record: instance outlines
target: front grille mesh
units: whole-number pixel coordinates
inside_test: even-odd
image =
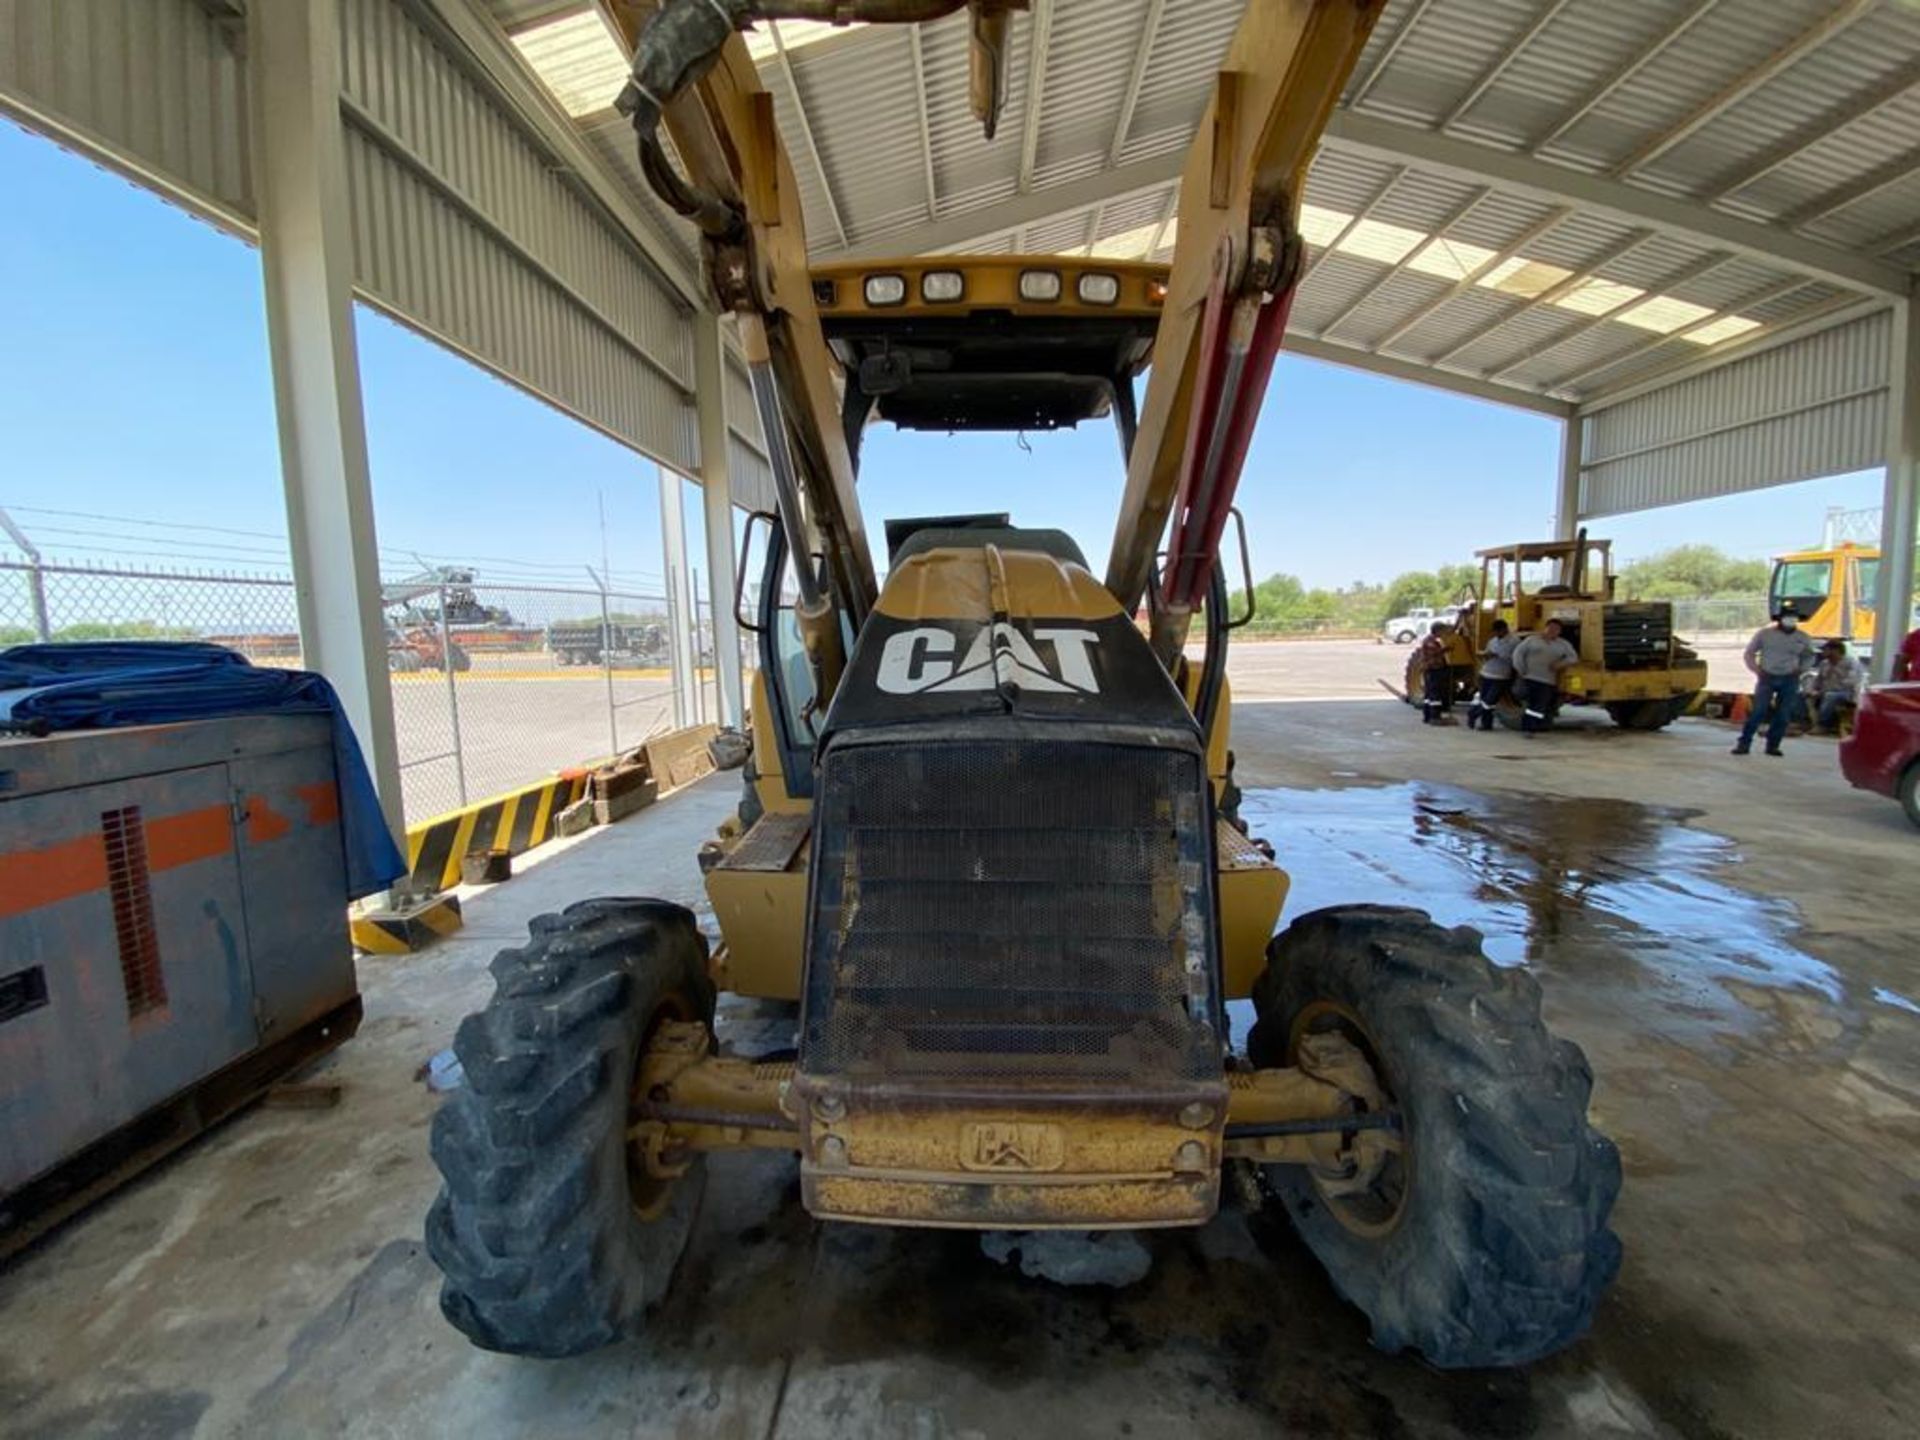
[[[1659,668],[1668,663],[1671,653],[1672,630],[1671,607],[1662,603],[1620,603],[1605,610],[1603,632],[1604,668],[1610,670]]]
[[[844,746],[825,761],[816,839],[817,894],[802,1054],[802,1070],[819,1076],[1134,1079],[1199,1077],[1219,1068],[1204,1017],[1212,995],[1202,780],[1196,756],[1179,751],[1029,740]]]

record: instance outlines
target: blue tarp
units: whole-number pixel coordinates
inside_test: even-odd
[[[108,642],[22,645],[0,651],[0,725],[37,732],[164,723],[255,713],[322,712],[331,717],[350,895],[357,898],[380,891],[406,872],[406,864],[387,826],[358,744],[332,685],[317,673],[252,666],[243,656],[222,646],[197,642]]]

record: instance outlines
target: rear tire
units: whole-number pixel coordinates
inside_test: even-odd
[[[1291,1063],[1300,1036],[1332,1025],[1360,1044],[1401,1113],[1406,1149],[1398,1171],[1383,1171],[1380,1191],[1353,1198],[1324,1193],[1306,1166],[1265,1166],[1267,1181],[1343,1296],[1369,1316],[1374,1344],[1386,1351],[1414,1350],[1441,1368],[1519,1365],[1569,1345],[1588,1329],[1599,1296],[1620,1268],[1621,1245],[1606,1223],[1622,1179],[1617,1149],[1586,1122],[1592,1074],[1578,1046],[1549,1034],[1540,1017],[1540,987],[1525,971],[1495,969],[1481,952],[1479,933],[1464,927],[1444,931],[1419,910],[1363,905],[1319,910],[1297,920],[1270,944],[1268,967],[1253,991],[1259,1020],[1249,1038],[1249,1056],[1262,1068]]]
[[[1916,827],[1920,827],[1920,759],[1910,764],[1902,776],[1898,786],[1898,797],[1907,817]]]
[[[433,1118],[431,1151],[445,1183],[426,1220],[427,1249],[444,1274],[440,1308],[480,1348],[541,1358],[578,1355],[633,1333],[647,1310],[663,1296],[689,1236],[703,1180],[699,1159],[676,1181],[635,1184],[626,1132],[635,1064],[655,1023],[663,1019],[712,1021],[716,996],[706,973],[706,946],[689,911],[663,901],[596,898],[533,920],[529,944],[500,952],[491,966],[497,988],[486,1008],[463,1021],[453,1044],[466,1078]]]

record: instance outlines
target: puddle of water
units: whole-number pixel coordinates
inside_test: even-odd
[[[1732,841],[1682,824],[1692,812],[1615,801],[1490,795],[1423,781],[1361,788],[1248,790],[1241,810],[1254,835],[1270,840],[1293,881],[1284,919],[1327,905],[1363,902],[1408,905],[1427,910],[1442,926],[1470,925],[1482,932],[1494,963],[1575,970],[1566,957],[1578,949],[1578,968],[1588,979],[1601,957],[1625,956],[1640,974],[1697,994],[1708,981],[1715,1009],[1732,987],[1797,990],[1839,1002],[1843,988],[1832,967],[1789,942],[1799,920],[1791,904],[1750,894],[1714,877],[1741,857]]]
[[[1885,987],[1876,987],[1872,992],[1874,1000],[1887,1006],[1920,1015],[1920,1004],[1900,993]]]

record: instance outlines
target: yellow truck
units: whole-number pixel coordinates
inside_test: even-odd
[[[1832,546],[1786,553],[1775,559],[1769,585],[1769,614],[1776,614],[1789,604],[1801,617],[1801,629],[1818,639],[1838,639],[1863,647],[1871,646],[1875,633],[1875,601],[1880,560],[1879,548],[1844,542]]]

